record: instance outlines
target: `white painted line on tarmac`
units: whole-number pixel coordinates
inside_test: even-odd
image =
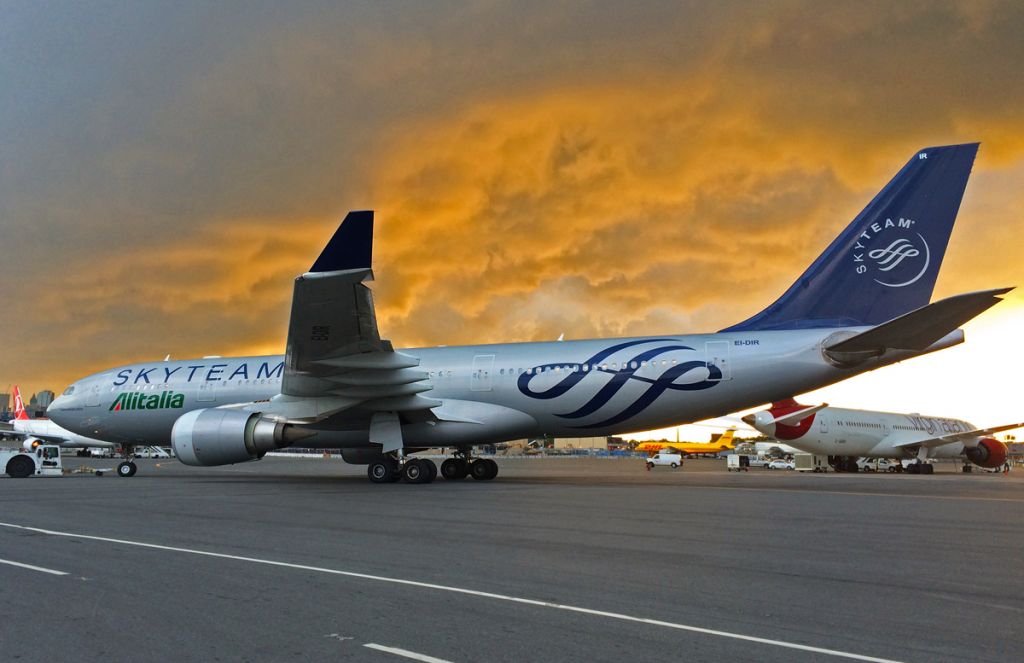
[[[67,572],[56,570],[8,560],[0,559],[0,564],[4,564],[27,569],[39,572],[60,576],[69,575]]]
[[[385,646],[374,643],[367,643],[362,646],[374,650],[392,654],[414,660],[421,661],[425,663],[452,663],[447,660],[426,655],[399,648]]]
[[[685,631],[843,658],[876,663],[901,663],[893,659],[887,659],[813,646],[666,621],[527,598],[398,578],[257,558],[142,542],[51,530],[1,522],[0,527],[4,527],[54,536],[88,540],[246,562],[415,587],[553,609],[582,614]]]

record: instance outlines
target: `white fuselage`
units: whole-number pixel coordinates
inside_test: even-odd
[[[811,329],[551,342],[406,349],[400,351],[419,360],[418,369],[429,373],[430,390],[423,395],[442,403],[433,410],[439,421],[404,423],[401,432],[407,446],[451,446],[481,444],[546,434],[568,437],[607,435],[662,428],[737,411],[775,399],[781,393],[800,393],[923,353],[893,350],[853,367],[837,367],[823,356],[822,343],[840,329]],[[84,378],[53,402],[47,414],[72,431],[129,444],[167,445],[175,422],[186,411],[248,403],[250,411],[259,411],[265,401],[269,411],[280,394],[285,357],[267,356],[141,363],[117,368]],[[354,408],[315,423],[318,435],[303,441],[303,446],[340,448],[368,446],[368,417]],[[963,342],[958,330],[927,348],[926,353]],[[855,332],[863,328],[847,328],[840,331]]]
[[[914,458],[917,452],[916,447],[906,447],[899,444],[912,440],[936,437],[976,430],[971,424],[962,420],[940,417],[827,407],[813,414],[813,420],[806,431],[795,437],[790,433],[777,439],[802,451],[822,455],[876,458]],[[931,448],[928,454],[929,458],[960,458],[964,453],[964,448],[977,445],[977,440],[965,442],[957,441]],[[761,432],[771,435],[778,435],[774,427],[764,428],[757,426]]]

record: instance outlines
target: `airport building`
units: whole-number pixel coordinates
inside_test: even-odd
[[[52,403],[55,397],[55,393],[51,390],[42,390],[35,395],[34,398],[35,404],[40,408],[44,410]]]

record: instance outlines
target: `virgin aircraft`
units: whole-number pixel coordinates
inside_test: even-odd
[[[33,448],[41,442],[45,442],[67,448],[80,448],[91,447],[114,448],[115,444],[79,435],[67,430],[48,419],[33,419],[28,416],[19,388],[16,384],[13,389],[13,396],[15,407],[15,418],[9,422],[11,428],[0,431],[5,435],[22,438],[22,445],[26,448]]]
[[[812,406],[799,405],[793,398],[773,403],[769,409],[744,416],[743,420],[761,432],[808,453],[828,456],[830,464],[839,471],[857,471],[857,459],[861,457],[918,459],[906,468],[913,473],[932,473],[933,467],[925,462],[929,459],[959,459],[986,468],[999,468],[1007,459],[1007,448],[1004,443],[991,437],[995,433],[1022,427],[1024,422],[980,429],[965,421],[949,418],[830,407],[826,405]]]
[[[972,292],[928,304],[977,150],[977,143],[923,149],[912,158],[778,300],[753,317],[716,333],[448,347],[396,349],[379,334],[370,290],[373,212],[350,212],[307,272],[295,278],[285,355],[137,363],[112,368],[77,381],[49,407],[49,415],[67,429],[128,445],[172,445],[179,459],[188,465],[213,466],[255,460],[280,447],[338,448],[349,463],[366,464],[371,481],[425,483],[437,476],[435,463],[408,455],[441,446],[455,451],[440,469],[446,479],[494,479],[499,469],[493,460],[473,456],[475,446],[547,434],[560,437],[605,436],[668,427],[735,412],[963,342],[960,325],[997,303],[1009,288]],[[118,468],[125,477],[136,473],[130,458]]]

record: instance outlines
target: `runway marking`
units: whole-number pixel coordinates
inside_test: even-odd
[[[878,493],[859,491],[802,489],[790,488],[725,486],[703,486],[695,484],[689,484],[682,487],[730,491],[778,492],[808,494],[843,495],[874,497],[899,497],[906,498],[963,501],[997,502],[1020,503],[1024,500],[1011,498],[978,497],[951,495],[919,495],[900,493]]]
[[[0,527],[4,527],[53,536],[88,540],[210,557],[327,574],[441,591],[526,605],[549,608],[563,611],[661,627],[802,651],[843,658],[876,663],[902,663],[896,660],[875,657],[837,650],[701,627],[679,623],[571,605],[419,581],[258,558],[121,539],[51,530],[9,523],[0,522]]]
[[[427,663],[452,663],[445,659],[438,658],[399,648],[385,646],[374,643],[369,643],[362,645],[367,648]]]
[[[56,570],[8,560],[0,559],[0,564],[4,564],[27,569],[39,572],[60,576],[69,575],[67,572]]]

